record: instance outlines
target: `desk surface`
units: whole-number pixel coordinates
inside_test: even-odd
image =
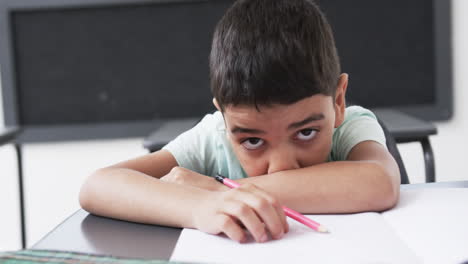
[[[41,240],[32,247],[35,249],[43,249],[77,251],[88,253],[111,255],[126,257],[144,258],[151,259],[169,259],[176,244],[182,229],[151,225],[140,224],[106,218],[92,215],[83,210],[78,210],[48,234]],[[426,188],[453,187],[468,188],[468,181],[463,181],[459,182],[443,182],[423,184],[418,184],[402,185],[401,189]]]

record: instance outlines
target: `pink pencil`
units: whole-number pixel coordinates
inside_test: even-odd
[[[283,206],[282,205],[283,210],[287,216],[319,232],[325,233],[329,232],[327,228],[317,222],[314,221],[308,218],[296,211],[287,207]],[[231,188],[236,188],[240,186],[240,184],[232,180],[220,175],[216,175],[215,178],[218,181]]]

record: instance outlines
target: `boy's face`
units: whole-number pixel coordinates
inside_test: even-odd
[[[254,106],[227,106],[224,110],[224,116],[227,136],[237,157],[248,176],[258,176],[286,170],[302,168],[326,162],[331,149],[333,129],[342,123],[344,114],[344,91],[338,89],[335,102],[331,96],[319,94],[301,100],[293,104],[287,105],[277,105],[260,107],[260,112]]]

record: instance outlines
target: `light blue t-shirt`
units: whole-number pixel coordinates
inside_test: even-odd
[[[232,179],[246,178],[247,176],[234,153],[226,135],[225,124],[221,112],[218,111],[214,113],[206,115],[198,124],[191,129],[183,133],[162,148],[168,150],[175,158],[179,166],[192,170],[204,175],[213,176],[217,174],[227,176]],[[332,140],[332,146],[328,161],[339,161],[346,160],[348,154],[354,146],[363,141],[375,141],[386,147],[384,132],[380,126],[375,116],[370,110],[357,106],[351,106],[346,108],[344,121],[339,127],[334,129]]]

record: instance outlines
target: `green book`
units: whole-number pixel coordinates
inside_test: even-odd
[[[40,250],[19,250],[21,251],[0,252],[0,264],[36,264],[40,263],[69,264],[91,264],[100,263],[105,264],[109,263],[118,264],[150,264],[183,263],[181,262],[173,262],[166,260],[154,260],[130,258],[125,258],[112,256],[88,254],[84,253],[64,251]]]

